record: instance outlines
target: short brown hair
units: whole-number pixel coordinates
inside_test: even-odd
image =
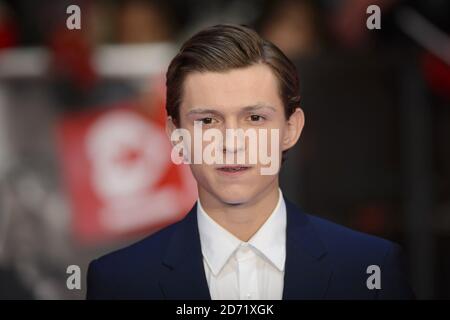
[[[189,73],[196,72],[223,72],[233,69],[247,67],[260,62],[269,66],[278,80],[280,96],[284,105],[285,115],[288,119],[299,105],[299,81],[295,65],[288,59],[280,49],[270,42],[263,39],[253,30],[245,26],[225,24],[220,24],[202,30],[194,35],[183,44],[179,52],[173,59],[168,68],[166,76],[166,106],[167,114],[172,117],[175,124],[179,126],[179,109],[182,97],[184,80]]]

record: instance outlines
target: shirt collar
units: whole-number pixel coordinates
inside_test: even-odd
[[[197,218],[202,250],[202,254],[214,275],[217,275],[234,252],[243,242],[221,226],[210,217],[204,210],[199,199],[197,200]],[[254,248],[279,270],[284,271],[285,260],[286,256],[286,205],[281,190],[279,190],[279,197],[277,205],[269,217],[248,242]]]

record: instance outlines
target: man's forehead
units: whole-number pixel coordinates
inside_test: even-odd
[[[278,90],[277,80],[270,68],[264,64],[259,64],[244,68],[235,69],[225,72],[196,72],[188,75],[185,80],[183,90],[182,105],[189,109],[202,106],[215,107],[219,108],[224,107],[228,108],[233,107],[239,108],[256,105],[276,105],[281,103]]]

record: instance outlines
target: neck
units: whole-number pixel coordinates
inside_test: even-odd
[[[275,208],[279,200],[278,179],[275,182],[250,201],[240,204],[228,204],[223,202],[204,190],[199,189],[199,196],[202,206],[205,211],[213,220],[242,241],[247,242],[255,234],[268,218]]]

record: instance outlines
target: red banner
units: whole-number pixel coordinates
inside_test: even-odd
[[[127,234],[139,232],[149,232],[180,219],[190,208],[197,197],[196,184],[187,165],[178,166],[172,163],[170,158],[171,146],[164,129],[164,116],[152,119],[130,104],[67,116],[63,118],[58,128],[59,147],[63,173],[73,214],[73,225],[76,237],[84,242],[89,242],[122,237]]]

